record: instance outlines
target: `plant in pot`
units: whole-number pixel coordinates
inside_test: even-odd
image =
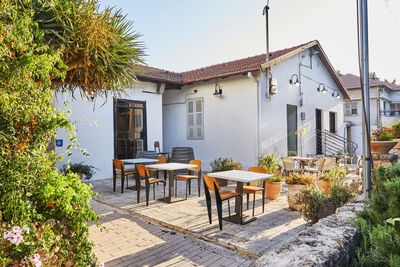
[[[397,141],[398,142],[394,148],[399,149],[400,149],[400,119],[398,122],[392,125],[392,129],[394,136],[394,141]]]
[[[305,189],[310,185],[315,184],[315,177],[312,175],[308,174],[292,173],[294,174],[290,174],[285,180],[285,183],[289,185],[288,196],[288,200],[289,208],[293,209],[294,210],[300,210],[301,208],[297,203],[297,196],[296,196],[300,191]]]
[[[371,152],[373,153],[386,154],[398,143],[398,141],[394,141],[395,136],[394,132],[392,128],[388,127],[389,128],[384,128],[378,129],[374,131],[373,132],[371,136]]]
[[[212,172],[226,171],[231,170],[240,170],[244,169],[240,162],[235,162],[233,158],[223,158],[219,158],[214,160],[215,161],[210,162],[210,164],[212,168]],[[220,186],[227,186],[229,180],[216,178],[217,181]]]
[[[321,218],[323,218],[335,213],[336,211],[336,206],[334,202],[326,195],[324,191],[320,190],[317,186],[311,186],[307,188],[300,191],[297,195],[297,200],[296,204],[300,206],[302,214],[305,220],[309,223],[313,224],[317,222]]]
[[[261,167],[265,168],[267,171],[267,173],[269,173],[273,174],[280,169],[279,160],[276,155],[272,154],[266,154],[259,159],[258,166]]]
[[[333,183],[342,179],[345,175],[345,170],[342,168],[333,168],[327,172],[322,174],[317,181],[317,183],[321,190],[323,190],[328,196],[330,193],[330,188],[332,184]]]
[[[90,180],[93,176],[95,173],[95,171],[93,170],[97,169],[93,166],[87,165],[82,162],[80,163],[75,163],[68,165],[64,165],[62,169],[63,174],[64,173],[71,172],[77,174],[78,174],[81,179]]]
[[[283,177],[281,176],[274,176],[274,177],[267,179],[266,184],[265,194],[265,198],[272,200],[276,200],[280,193],[282,187]]]

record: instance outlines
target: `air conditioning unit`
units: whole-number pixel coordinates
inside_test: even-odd
[[[277,80],[275,78],[271,78],[269,79],[270,85],[270,94],[276,94],[278,91],[277,84]]]

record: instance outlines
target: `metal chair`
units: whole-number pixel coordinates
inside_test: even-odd
[[[117,159],[113,159],[113,190],[115,193],[116,187],[116,183],[117,175],[119,175],[121,179],[121,193],[123,193],[125,177],[126,177],[127,185],[128,188],[128,177],[129,175],[133,175],[133,177],[136,173],[136,171],[134,170],[126,170],[124,165],[122,161]]]
[[[236,192],[225,190],[221,190],[217,182],[216,182],[215,178],[204,175],[203,176],[204,187],[205,193],[209,219],[210,224],[212,223],[211,206],[211,198],[214,198],[216,201],[219,224],[220,231],[222,228],[222,203],[224,200],[228,200],[228,205],[229,217],[231,217],[230,210],[230,206],[229,199],[236,197],[240,197],[240,213],[241,225],[242,223],[242,203],[243,201],[242,194]],[[214,191],[214,194],[210,194],[210,191]]]
[[[157,153],[154,151],[138,151],[136,154],[136,158],[142,158],[157,159]]]
[[[148,206],[149,201],[150,185],[153,184],[153,197],[155,200],[155,184],[160,182],[164,183],[163,190],[164,188],[163,194],[164,192],[164,200],[165,198],[165,191],[166,181],[167,180],[150,177],[147,167],[145,165],[137,164],[136,163],[137,176],[136,180],[137,188],[137,203],[141,202],[140,201],[140,184],[143,183],[145,184],[146,196],[146,206]]]
[[[198,181],[198,195],[200,198],[201,178],[201,161],[199,160],[192,160],[188,163],[190,164],[197,165],[197,167],[187,169],[189,170],[189,174],[187,175],[181,174],[183,175],[176,175],[175,180],[175,194],[177,194],[177,180],[186,181],[186,192],[185,199],[187,199],[188,191],[190,196],[191,192],[191,180],[193,179],[197,179]],[[193,172],[197,172],[197,175],[194,175]]]
[[[154,144],[154,148],[158,156],[160,155],[165,156],[168,158],[169,158],[169,152],[161,152],[160,148],[160,144],[159,141],[155,141]]]
[[[255,206],[255,196],[256,192],[258,192],[262,191],[263,206],[262,207],[262,213],[264,213],[265,199],[265,179],[263,182],[263,187],[257,187],[258,181],[252,182],[250,184],[243,186],[243,193],[247,193],[247,211],[249,208],[249,195],[253,193],[253,205],[252,216],[254,216]],[[265,168],[259,167],[250,167],[249,166],[248,171],[252,172],[263,173],[267,173]],[[234,189],[237,190],[237,188]]]

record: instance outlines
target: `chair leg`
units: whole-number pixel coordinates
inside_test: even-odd
[[[255,198],[256,196],[254,191],[253,198],[253,207],[252,216],[254,217],[255,203]]]
[[[198,195],[200,198],[201,190],[201,178],[198,178]]]
[[[116,189],[116,175],[114,175],[113,178],[113,190],[115,193]]]
[[[207,209],[208,211],[209,223],[212,224],[212,220],[211,205],[211,199],[206,199]]]
[[[149,196],[150,186],[148,182],[146,182],[146,206],[148,206],[149,202]]]
[[[247,193],[247,211],[249,208],[249,193]]]
[[[243,198],[241,195],[240,200],[240,223],[242,226],[243,222]]]
[[[231,218],[230,205],[230,200],[228,197],[228,208],[229,218]]]
[[[262,213],[264,213],[265,199],[266,182],[264,180],[263,184],[262,199]]]
[[[163,190],[163,194],[164,200],[165,202],[165,194],[166,182],[164,182]]]
[[[137,197],[137,202],[139,205],[140,201],[140,192],[141,186],[140,181],[138,177],[136,177],[136,181]]]
[[[177,180],[175,176],[175,198],[177,195],[177,182],[178,178]]]
[[[189,183],[189,195],[191,195],[191,180],[190,178],[187,182]]]
[[[155,201],[155,182],[153,185],[153,198]]]
[[[221,231],[222,229],[222,202],[217,201],[217,211],[218,215],[219,227]]]
[[[123,194],[124,185],[124,181],[125,179],[124,175],[121,175],[121,194]]]
[[[186,189],[185,194],[185,198],[187,201],[188,189],[188,182],[189,182],[187,179],[186,184]]]
[[[126,188],[128,188],[128,183],[129,177],[128,179],[129,176],[127,174],[126,179]]]

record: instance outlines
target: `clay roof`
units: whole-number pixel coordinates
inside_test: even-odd
[[[341,78],[345,87],[348,89],[349,89],[361,88],[360,82],[360,78],[359,76],[348,73],[349,74],[343,75],[342,74]],[[377,86],[384,86],[392,90],[400,90],[400,86],[398,85],[382,81],[379,81],[370,79],[369,82],[370,83],[370,87]]]
[[[146,80],[153,80],[182,85],[202,81],[226,77],[260,70],[261,64],[266,62],[266,54],[263,54],[254,56],[218,64],[210,66],[179,73],[142,65],[138,66],[142,73],[137,73],[137,77]],[[297,46],[276,51],[270,53],[270,60],[274,59],[301,47],[307,44],[302,44]]]

